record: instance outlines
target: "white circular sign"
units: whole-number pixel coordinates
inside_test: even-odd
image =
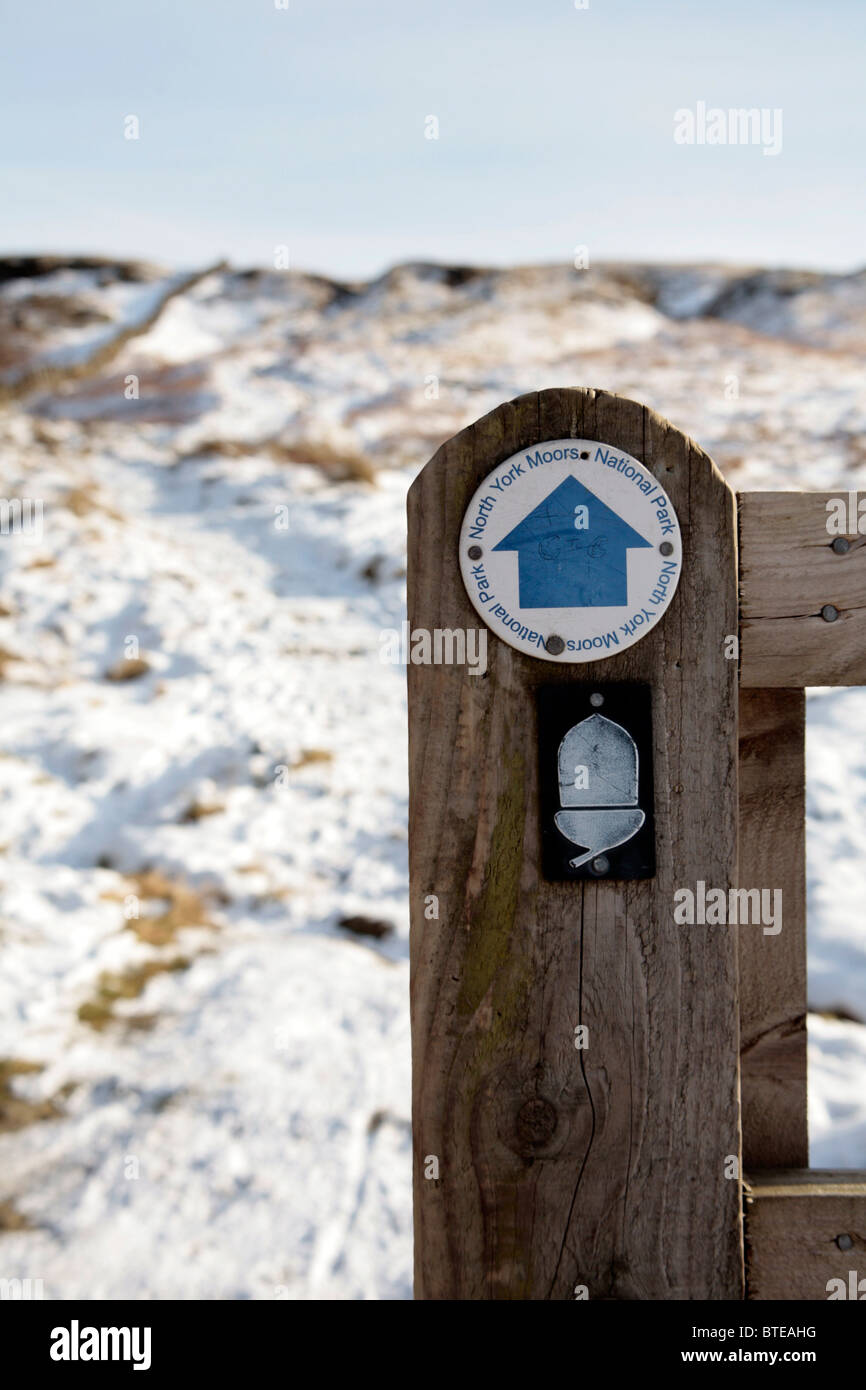
[[[507,459],[485,478],[467,509],[461,530],[459,557],[463,579],[472,604],[492,631],[517,650],[547,660],[569,663],[595,661],[611,656],[639,641],[661,619],[675,592],[682,565],[682,538],[673,506],[656,478],[636,459],[614,446],[586,440],[562,439],[540,442]]]

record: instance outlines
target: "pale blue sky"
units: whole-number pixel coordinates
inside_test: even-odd
[[[866,6],[862,0],[659,0],[593,0],[581,11],[569,0],[357,0],[288,0],[288,11],[269,0],[81,0],[0,0],[3,51],[0,55],[0,250],[95,251],[193,265],[224,255],[241,264],[271,264],[275,245],[288,244],[293,266],[347,276],[369,275],[402,258],[495,263],[571,260],[575,245],[587,244],[591,258],[703,259],[852,268],[866,261],[866,106],[862,93],[866,54]],[[755,147],[674,144],[674,111],[702,101],[709,106],[782,108],[783,147],[776,158]],[[127,114],[140,117],[140,140],[122,138]],[[424,139],[425,117],[439,118],[440,140]]]

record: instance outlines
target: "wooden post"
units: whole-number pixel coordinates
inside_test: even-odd
[[[530,394],[500,407],[444,444],[414,482],[409,499],[409,617],[411,631],[479,627],[461,579],[457,543],[465,507],[483,478],[510,455],[546,440],[581,437],[627,451],[653,473],[676,507],[684,542],[682,577],[669,613],[634,647],[591,665],[564,665],[523,655],[489,633],[487,675],[472,675],[466,665],[409,665],[410,841],[416,1298],[434,1299],[598,1299],[739,1299],[743,1293],[740,1186],[732,1162],[740,1153],[736,933],[726,926],[676,925],[674,891],[699,883],[726,890],[736,884],[737,796],[737,662],[726,658],[726,637],[737,633],[737,541],[733,495],[710,459],[694,443],[646,407],[601,391],[560,389]],[[643,682],[653,690],[656,877],[633,881],[546,882],[541,874],[535,688],[580,680]],[[588,1048],[575,1048],[576,1026],[588,1028]]]
[[[740,830],[739,875],[744,886],[775,886],[783,891],[784,929],[777,935],[767,935],[748,924],[739,926],[739,948],[743,1162],[746,1173],[756,1169],[803,1168],[808,1166],[806,1004],[805,751],[805,692],[800,689],[744,689],[740,690]]]

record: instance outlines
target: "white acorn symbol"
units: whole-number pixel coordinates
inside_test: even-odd
[[[569,861],[572,868],[578,868],[594,857],[629,840],[644,825],[645,813],[638,806],[638,749],[630,734],[618,724],[599,714],[593,714],[570,729],[561,742],[558,753],[558,773],[560,800],[563,809],[555,815],[555,824],[562,834],[575,845],[584,847],[587,852]]]

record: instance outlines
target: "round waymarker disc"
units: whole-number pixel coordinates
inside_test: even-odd
[[[462,577],[472,604],[491,631],[515,649],[541,659],[566,663],[597,661],[632,646],[658,623],[673,599],[682,566],[682,539],[674,508],[657,479],[640,462],[617,447],[589,440],[560,439],[536,443],[505,460],[484,479],[467,508],[461,529],[459,555]]]

